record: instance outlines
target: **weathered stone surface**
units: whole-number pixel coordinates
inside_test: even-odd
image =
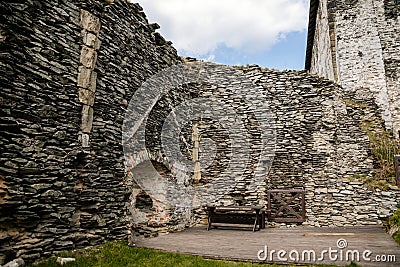
[[[60,264],[61,265],[62,265],[66,264],[70,262],[73,262],[77,259],[73,258],[69,258],[57,257],[57,258],[56,262]]]
[[[210,84],[196,84],[179,86],[161,99],[153,109],[147,121],[147,127],[151,133],[147,139],[152,165],[161,167],[158,170],[160,177],[147,178],[152,188],[192,186],[197,204],[180,210],[170,203],[180,202],[180,193],[175,198],[166,190],[164,194],[154,195],[146,195],[140,190],[133,191],[130,208],[133,225],[140,224],[134,229],[138,235],[150,235],[158,231],[176,231],[179,223],[183,221],[189,226],[206,219],[203,207],[207,204],[230,205],[238,203],[249,205],[265,205],[266,197],[266,189],[281,189],[304,188],[306,192],[307,226],[341,226],[378,224],[394,210],[397,205],[395,200],[399,198],[399,190],[391,190],[383,193],[370,191],[362,182],[354,178],[356,174],[368,177],[372,175],[373,163],[370,155],[368,138],[359,125],[359,119],[365,115],[363,111],[352,105],[347,105],[349,99],[354,99],[352,92],[346,92],[335,83],[310,75],[305,72],[264,70],[257,66],[249,66],[235,69],[249,79],[250,89],[243,89],[246,82],[228,81],[224,83],[209,81]],[[176,108],[172,103],[181,103],[193,98],[209,97],[222,100],[218,109],[223,110],[234,108],[240,120],[246,122],[247,136],[244,143],[233,143],[232,138],[221,125],[222,120],[229,121],[229,117],[218,120],[201,119],[197,122],[200,135],[200,153],[201,179],[191,181],[183,178],[181,182],[176,173],[169,171],[168,160],[159,156],[162,149],[159,137],[168,110]],[[251,114],[240,94],[261,96],[265,99],[266,107],[274,111],[274,126],[276,130],[276,140],[275,153],[271,170],[258,188],[250,188],[254,174],[254,167],[251,163],[257,162],[260,148],[257,136],[259,124]],[[139,155],[132,160],[138,165],[131,170],[132,177],[144,177],[151,175],[147,165],[149,159]],[[191,151],[198,151],[192,144],[193,140],[192,125],[188,124],[182,131],[180,140],[186,140],[183,150],[190,160]],[[232,161],[232,153],[245,162],[247,158],[245,150],[250,147],[250,165],[235,169],[231,169],[228,176],[220,176]],[[222,188],[215,193],[212,187],[207,191],[196,192],[197,188],[210,182]],[[226,71],[219,71],[215,68],[215,77],[226,76]],[[259,110],[264,114],[267,110]],[[222,189],[233,188],[229,191]]]
[[[97,36],[98,32],[96,32],[96,34],[89,32],[85,31],[82,31],[83,38],[83,42],[86,46],[94,48],[96,50],[98,50],[100,47],[100,42]]]
[[[87,11],[82,9],[80,12],[80,21],[81,27],[90,32],[95,32],[95,33],[99,32],[100,28],[100,19],[94,15]]]
[[[83,66],[81,66],[80,65],[78,74],[77,83],[78,87],[81,87],[89,90],[93,92],[95,92],[96,86],[97,73],[91,69],[89,69]]]
[[[154,28],[150,26],[139,5],[122,0],[109,4],[104,1],[77,1],[63,0],[56,2],[35,0],[21,3],[2,1],[0,5],[2,26],[0,43],[1,51],[0,86],[2,91],[0,180],[0,264],[4,264],[19,255],[25,260],[32,260],[40,256],[49,256],[54,252],[98,244],[108,239],[119,239],[127,237],[128,225],[124,218],[125,207],[131,192],[123,181],[124,171],[121,141],[121,127],[124,116],[124,109],[135,91],[146,78],[171,64],[180,62],[175,49],[168,44],[156,45],[153,34]],[[91,215],[78,217],[80,224],[70,224],[70,218],[79,211],[86,212]]]
[[[3,265],[3,267],[20,267],[25,266],[25,263],[23,259],[19,258],[15,259],[14,260],[7,263],[8,264]]]
[[[79,95],[79,100],[84,103],[86,104],[83,105],[82,112],[82,121],[81,128],[82,132],[86,133],[90,133],[92,128],[93,120],[93,107],[92,107],[87,104],[91,101],[83,99],[82,100],[83,96],[80,95],[82,94]],[[92,94],[92,101],[91,103],[93,104],[94,100]],[[86,90],[86,92],[91,92],[87,90]],[[87,103],[84,102],[89,102]]]
[[[94,105],[94,101],[95,93],[92,91],[86,89],[80,88],[78,90],[78,97],[80,102],[87,106],[92,106]],[[84,108],[83,112],[84,114],[88,114],[88,112],[89,111],[85,110],[85,105]],[[82,115],[85,116],[87,115]],[[84,122],[87,123],[89,122]]]
[[[330,32],[328,12],[332,9],[328,9],[327,5],[327,1],[319,1],[319,5],[316,18],[317,22],[315,30],[312,59],[310,73],[317,73],[323,77],[331,80],[335,80],[335,73],[332,55],[335,44],[331,42],[331,35],[334,35],[334,32]]]
[[[89,69],[93,69],[95,65],[97,58],[97,53],[95,49],[93,48],[88,47],[84,45],[82,48],[81,52],[80,63],[85,67]]]
[[[220,120],[206,119],[199,121],[200,142],[198,152],[202,174],[193,186],[201,187],[212,181],[222,189],[228,182],[235,184],[230,192],[221,191],[215,203],[226,205],[237,203],[248,204],[265,204],[266,189],[305,188],[306,194],[307,226],[332,226],[379,224],[396,206],[399,196],[398,187],[384,192],[371,192],[362,182],[351,179],[355,174],[370,176],[373,168],[367,136],[359,127],[360,117],[365,115],[356,107],[346,104],[346,100],[362,99],[371,104],[370,116],[376,113],[373,98],[348,92],[334,83],[304,72],[266,70],[256,66],[239,67],[234,70],[247,78],[248,91],[242,93],[239,81],[209,84],[179,84],[167,95],[158,101],[148,118],[146,145],[151,158],[139,158],[137,162],[142,168],[125,167],[121,142],[122,126],[129,101],[146,79],[173,64],[182,63],[174,48],[154,31],[158,26],[149,24],[140,6],[126,1],[74,0],[61,0],[57,2],[33,0],[19,3],[0,1],[2,28],[0,41],[1,55],[0,84],[2,88],[2,99],[0,180],[0,265],[16,257],[31,260],[60,251],[95,245],[110,239],[123,239],[129,234],[155,237],[159,232],[175,231],[205,220],[206,215],[201,204],[190,207],[169,205],[165,201],[169,188],[158,197],[145,192],[126,175],[134,172],[145,175],[150,163],[159,172],[150,182],[160,189],[166,180],[183,188],[192,182],[185,179],[179,163],[170,163],[168,157],[162,154],[160,143],[160,128],[171,110],[184,101],[198,97],[223,99],[220,110],[234,109],[245,126],[246,131],[241,142],[233,142],[221,122],[235,122],[229,116]],[[253,96],[261,96],[272,110],[277,134],[275,156],[270,173],[261,179],[260,185],[253,188],[249,186],[260,150],[259,124],[240,96],[240,92],[253,101]],[[250,149],[248,166],[233,169],[228,178],[218,176],[228,165],[231,158],[244,156],[242,148]],[[191,124],[181,132],[182,151],[190,161],[193,149],[191,142]],[[211,200],[210,192],[205,190],[196,201],[203,204]],[[379,33],[390,43],[389,33],[380,29]],[[228,75],[215,70],[214,78]],[[395,71],[397,65],[385,64],[386,68]],[[386,6],[385,14],[393,14]],[[397,82],[393,73],[391,83]],[[172,195],[179,200],[180,195]]]
[[[380,116],[384,119],[387,129],[392,130],[395,137],[400,138],[400,80],[398,75],[400,66],[400,26],[398,22],[400,11],[398,4],[395,0],[363,1],[357,1],[351,4],[344,0],[336,1],[325,0],[317,1],[319,5],[317,14],[312,56],[310,71],[336,81],[346,89],[357,93],[361,100],[369,101],[371,97],[378,106]]]

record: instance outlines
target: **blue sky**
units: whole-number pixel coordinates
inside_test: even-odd
[[[212,54],[198,55],[184,51],[180,51],[180,56],[192,56],[205,59],[214,62],[229,65],[237,65],[256,64],[261,66],[279,70],[292,69],[300,70],[304,68],[307,32],[305,30],[300,32],[291,32],[283,39],[278,42],[270,48],[263,51],[253,53],[239,50],[240,49],[227,48],[226,45],[220,45]]]
[[[161,27],[159,31],[166,39],[172,41],[180,56],[189,56],[208,61],[230,65],[236,65],[257,64],[263,67],[278,69],[304,69],[308,16],[309,0],[178,0],[138,0],[145,12],[150,22],[157,22]]]

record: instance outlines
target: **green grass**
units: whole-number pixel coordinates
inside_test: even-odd
[[[365,181],[374,187],[377,187],[383,189],[387,189],[388,185],[395,185],[396,183],[395,179],[394,160],[394,155],[399,154],[400,152],[400,142],[394,138],[392,134],[388,131],[381,127],[369,121],[364,120],[361,125],[361,127],[367,134],[369,138],[370,142],[370,148],[375,160],[375,173],[373,181]]]
[[[394,226],[395,225],[400,226],[400,209],[396,210],[393,215],[389,217],[388,224],[389,222],[389,228]],[[392,237],[399,245],[400,243],[400,230],[396,232],[395,232]]]
[[[344,100],[344,101],[346,105],[354,108],[358,107],[359,108],[364,109],[369,108],[369,105],[368,105],[364,103],[351,100],[347,99]]]
[[[148,267],[182,267],[186,266],[207,267],[228,267],[232,266],[237,267],[245,267],[254,266],[267,267],[280,266],[282,265],[270,264],[263,264],[247,262],[240,262],[217,260],[211,260],[198,256],[180,254],[165,252],[144,248],[129,247],[125,241],[112,241],[99,246],[87,249],[83,249],[72,252],[64,252],[59,255],[61,257],[75,257],[77,261],[68,263],[62,266],[70,267],[73,266],[94,267],[98,267],[102,266],[107,267],[129,267],[133,266]],[[56,261],[57,257],[52,257],[27,266],[52,267],[60,266]],[[350,266],[358,266],[356,265],[347,265]],[[327,266],[325,265],[317,265],[320,266]],[[283,265],[287,266],[291,265]]]
[[[345,100],[346,105],[353,108],[361,109],[363,113],[362,119],[360,125],[361,129],[367,134],[370,142],[370,149],[374,159],[374,177],[363,177],[362,181],[371,189],[380,188],[378,189],[387,190],[390,185],[395,185],[394,155],[400,154],[400,141],[395,139],[390,131],[386,130],[384,126],[384,122],[381,117],[375,116],[370,117],[368,110],[374,108],[364,103],[351,100]]]
[[[395,241],[400,245],[400,231],[398,231],[394,233],[393,236],[392,236]]]
[[[389,222],[390,226],[392,226],[396,224],[396,225],[400,225],[400,209],[396,211],[395,211],[393,215],[390,217]]]
[[[235,262],[211,260],[206,259],[199,256],[195,256],[158,251],[154,249],[130,247],[123,241],[116,241],[112,242],[108,242],[103,245],[93,248],[80,250],[75,252],[63,252],[58,256],[65,257],[75,257],[77,261],[62,265],[67,267],[72,266],[119,266],[123,267],[128,266],[138,266],[142,267],[159,266],[186,266],[211,267],[215,266],[220,267],[234,266],[241,267],[254,266],[260,264],[255,264],[243,262]],[[31,266],[47,267],[60,266],[56,261],[56,257],[52,257],[48,259],[37,263]],[[265,266],[278,266],[276,265],[262,265]]]

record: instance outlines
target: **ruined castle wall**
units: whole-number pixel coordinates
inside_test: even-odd
[[[157,72],[181,61],[173,47],[154,31],[158,25],[149,25],[140,7],[123,1],[68,1],[61,0],[56,3],[49,1],[32,1],[21,3],[1,2],[1,97],[2,101],[0,175],[0,263],[16,257],[32,259],[65,250],[98,244],[106,240],[125,238],[130,227],[140,234],[148,235],[181,229],[204,219],[204,204],[265,204],[266,189],[305,188],[306,194],[307,224],[317,226],[378,224],[395,208],[398,191],[371,192],[355,175],[371,176],[373,166],[367,138],[359,126],[360,108],[346,104],[346,95],[338,85],[304,72],[267,70],[254,66],[226,70],[211,66],[209,82],[183,82],[173,87],[165,97],[157,99],[148,90],[139,97],[156,101],[146,123],[145,149],[152,155],[144,159],[137,155],[125,167],[122,141],[124,116],[135,110],[128,109],[129,102],[145,80]],[[234,110],[238,116],[233,118],[243,123],[244,134],[233,132],[240,142],[228,135],[221,121],[232,122],[231,118],[196,120],[201,135],[199,156],[203,177],[198,181],[192,179],[191,170],[169,155],[165,155],[161,145],[162,125],[173,109],[182,103],[196,98],[219,99],[217,110]],[[193,160],[193,122],[189,122],[179,134],[179,149],[189,162]],[[273,162],[269,154],[260,154],[260,137],[265,129],[275,131]],[[271,169],[254,185],[254,174],[261,156],[261,161],[272,164]],[[198,189],[189,207],[183,205],[180,190],[192,194],[188,189]],[[137,185],[133,177],[144,177],[146,185],[160,193],[156,196]],[[242,158],[247,160],[246,166],[236,165],[223,176],[218,175],[230,165],[234,156],[237,163]],[[264,129],[255,112],[265,114],[272,127]],[[177,76],[165,77],[157,88],[162,88]],[[261,109],[248,109],[246,103],[260,105]],[[213,182],[221,191],[210,190],[207,185]],[[132,106],[140,107],[141,102],[137,101]],[[244,80],[236,80],[238,76],[245,76]]]
[[[399,194],[396,186],[386,192],[374,192],[368,188],[359,177],[372,177],[373,164],[368,138],[360,127],[360,122],[363,112],[342,88],[330,81],[309,75],[304,72],[263,70],[256,66],[235,69],[244,79],[237,83],[237,78],[229,82],[229,77],[236,77],[234,71],[205,64],[207,70],[212,69],[213,76],[205,84],[191,84],[187,87],[178,87],[167,98],[181,99],[170,107],[179,106],[182,102],[196,100],[200,102],[202,98],[211,99],[217,106],[209,105],[209,111],[214,117],[197,120],[198,130],[201,137],[199,158],[201,169],[201,179],[197,182],[192,174],[193,165],[188,165],[186,169],[187,173],[183,182],[176,178],[172,170],[168,172],[166,167],[159,169],[160,175],[148,172],[151,165],[145,165],[139,156],[132,156],[132,165],[139,164],[131,172],[132,176],[148,178],[143,182],[149,190],[148,205],[134,203],[131,207],[132,221],[137,223],[136,234],[150,235],[176,229],[177,223],[184,227],[205,220],[204,206],[212,204],[219,205],[266,205],[266,190],[271,189],[306,189],[307,225],[319,226],[379,225],[396,207]],[[261,132],[271,128],[275,130],[274,149],[268,148],[273,155],[273,159],[263,152]],[[223,124],[233,118],[238,119],[244,124],[243,140],[229,133],[232,129]],[[268,121],[268,128],[263,127],[263,117],[259,118],[250,105],[258,101],[263,104],[257,109],[261,114],[272,113]],[[164,124],[163,116],[151,116],[149,129],[161,129],[160,125]],[[269,170],[259,180],[257,176],[257,162]],[[154,107],[154,114],[160,114],[157,110],[174,101],[166,101]],[[218,113],[231,109],[236,112],[218,119]],[[191,162],[190,152],[194,149],[188,137],[187,158]],[[186,125],[187,137],[192,131],[192,123]],[[173,96],[177,91],[193,93],[183,94],[177,98]],[[218,77],[228,76],[227,81],[221,81]],[[179,212],[174,208],[174,204],[183,209]],[[142,192],[138,190],[135,195],[141,196]],[[241,158],[238,163],[233,156]],[[157,191],[160,187],[165,190]]]
[[[393,131],[395,136],[400,137],[400,61],[400,3],[396,0],[390,0],[388,1],[374,1],[374,8],[377,14],[378,33],[381,41],[383,58],[384,62],[386,82],[391,113],[393,124]]]
[[[384,120],[387,129],[393,130],[394,135],[398,137],[399,119],[398,120],[399,108],[398,96],[399,92],[398,74],[399,62],[399,45],[398,2],[394,0],[388,1],[350,1],[346,0],[334,1],[320,1],[317,19],[313,50],[311,71],[327,78],[326,62],[330,62],[326,49],[320,47],[332,47],[333,67],[337,66],[337,76],[336,80],[345,89],[368,98],[373,97],[379,108],[379,112]],[[317,33],[320,29],[330,27],[331,39],[323,38]],[[325,62],[318,60],[322,57],[327,58]],[[327,13],[328,20],[322,15]]]
[[[1,2],[1,99],[2,105],[0,175],[0,264],[14,257],[35,258],[57,252],[100,243],[106,240],[125,237],[129,228],[123,218],[131,191],[127,189],[124,179],[123,155],[121,141],[121,125],[127,104],[135,91],[146,78],[163,68],[179,61],[176,51],[154,31],[157,26],[148,23],[140,7],[121,0],[109,5],[104,1],[57,1]]]
[[[319,5],[317,13],[315,33],[314,36],[314,41],[312,51],[311,67],[310,72],[314,74],[318,74],[322,77],[324,77],[331,80],[335,80],[334,69],[332,58],[332,47],[330,39],[330,31],[328,18],[329,14],[328,15],[327,1],[319,1]]]
[[[374,1],[367,1],[355,1],[348,3],[345,1],[337,1],[337,10],[335,27],[336,31],[337,47],[338,67],[339,77],[338,81],[345,89],[354,91],[367,89],[375,98],[377,103],[381,110],[381,114],[385,121],[386,128],[392,129],[392,120],[389,103],[381,41],[379,37],[378,27],[376,20],[378,15],[375,10],[373,4]]]

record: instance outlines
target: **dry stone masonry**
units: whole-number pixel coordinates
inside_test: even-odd
[[[1,13],[1,99],[2,105],[0,173],[0,256],[0,264],[13,258],[22,256],[26,259],[49,255],[56,252],[101,243],[108,239],[125,238],[128,228],[124,216],[131,191],[124,185],[124,170],[121,136],[124,111],[135,90],[144,80],[167,66],[180,62],[175,49],[153,31],[159,26],[147,22],[140,6],[122,1],[116,1],[110,5],[103,1],[2,1],[0,5]]]
[[[199,182],[189,174],[185,183],[180,185],[177,175],[166,170],[175,170],[174,165],[165,155],[160,140],[149,140],[150,157],[144,157],[142,152],[132,156],[128,167],[137,166],[128,173],[128,177],[140,177],[143,188],[147,188],[148,193],[147,197],[152,200],[149,206],[137,205],[138,201],[142,203],[143,191],[138,188],[132,196],[131,213],[136,233],[151,236],[159,232],[180,229],[206,220],[204,206],[208,204],[229,205],[240,203],[244,205],[266,205],[266,190],[302,188],[306,189],[306,207],[308,219],[305,225],[318,226],[342,226],[379,224],[396,208],[399,195],[397,187],[393,186],[392,190],[383,192],[370,190],[357,177],[372,177],[373,165],[368,138],[360,128],[360,120],[365,114],[359,107],[348,104],[354,97],[332,82],[310,75],[305,72],[264,70],[257,66],[234,68],[236,72],[244,76],[251,86],[246,86],[245,81],[222,83],[219,77],[226,75],[229,70],[214,68],[214,76],[205,84],[192,84],[175,88],[156,105],[152,110],[156,116],[149,116],[146,127],[150,127],[153,138],[158,139],[166,117],[170,112],[162,112],[168,104],[175,103],[176,107],[182,102],[207,96],[220,105],[216,110],[226,110],[233,108],[246,126],[246,143],[236,143],[223,123],[224,119],[214,121],[207,118],[195,121],[201,137],[199,154],[201,170],[201,178]],[[260,121],[255,118],[242,93],[249,96],[256,95],[265,102],[263,113],[271,112],[276,144],[274,149],[275,155],[273,159],[261,154]],[[271,169],[258,186],[253,187],[256,165],[258,161],[272,161]],[[247,163],[239,168],[232,168],[226,176],[222,173],[234,162],[233,154],[238,155],[241,160]],[[149,161],[165,167],[157,169],[159,176],[149,169]],[[189,190],[193,190],[190,203],[183,203],[183,194]],[[192,143],[183,148],[189,158],[193,148]],[[189,136],[192,125],[188,124],[189,133],[182,133],[182,139],[190,140]],[[246,148],[250,148],[250,157],[247,162]],[[232,154],[235,146],[240,148]],[[174,188],[172,192],[163,188]],[[184,210],[176,211],[177,206]]]
[[[372,177],[373,161],[367,136],[360,126],[360,121],[366,116],[384,115],[387,127],[399,128],[398,32],[398,1],[368,1],[366,7],[376,12],[373,18],[367,20],[368,35],[362,34],[360,28],[367,13],[357,1],[314,1],[315,22],[312,51],[308,60],[312,72],[338,82],[343,86],[304,71],[280,71],[264,69],[257,66],[231,67],[180,58],[171,44],[155,31],[159,26],[148,22],[140,6],[126,1],[77,0],[33,1],[2,1],[0,20],[1,149],[0,162],[0,265],[18,257],[29,261],[61,251],[99,244],[107,240],[122,239],[132,236],[154,236],[159,233],[180,230],[205,220],[204,206],[208,204],[266,204],[266,190],[302,188],[306,193],[307,220],[303,225],[314,226],[378,225],[395,209],[400,196],[398,188],[393,186],[387,191],[371,191],[358,177]],[[171,86],[162,97],[149,90],[140,91],[146,82],[162,71],[192,64],[197,68],[196,75],[207,69],[208,80],[186,80]],[[194,117],[182,123],[180,110],[186,111],[186,103],[204,103],[208,105],[203,116]],[[147,109],[137,126],[144,129],[145,139],[139,141],[129,136],[129,129],[137,129],[129,120]],[[163,90],[171,81],[182,78],[179,72],[152,86]],[[171,137],[177,138],[170,151],[164,150],[163,143]],[[360,54],[353,42],[367,38]],[[221,117],[209,116],[207,111],[219,113]],[[181,127],[176,132],[164,125]],[[140,109],[149,98],[153,103]],[[359,103],[368,104],[369,110],[361,108]],[[265,146],[273,144],[272,148],[265,153]],[[358,63],[350,62],[356,55]]]
[[[82,117],[81,132],[80,138],[82,142],[82,147],[89,147],[89,134],[92,128],[93,120],[93,109],[96,86],[97,73],[94,70],[97,58],[97,53],[100,47],[100,42],[98,38],[100,27],[100,22],[99,18],[85,10],[81,9],[80,14],[80,24],[82,28],[83,42],[80,58],[80,63],[77,80],[78,92],[79,101],[83,104],[82,111]]]
[[[336,81],[346,90],[352,91],[367,98],[373,97],[379,108],[379,113],[384,120],[386,128],[392,130],[395,137],[399,138],[400,133],[400,75],[400,57],[400,25],[399,21],[400,7],[399,0],[367,0],[363,1],[351,0],[311,0],[311,6],[306,67],[311,72]]]

